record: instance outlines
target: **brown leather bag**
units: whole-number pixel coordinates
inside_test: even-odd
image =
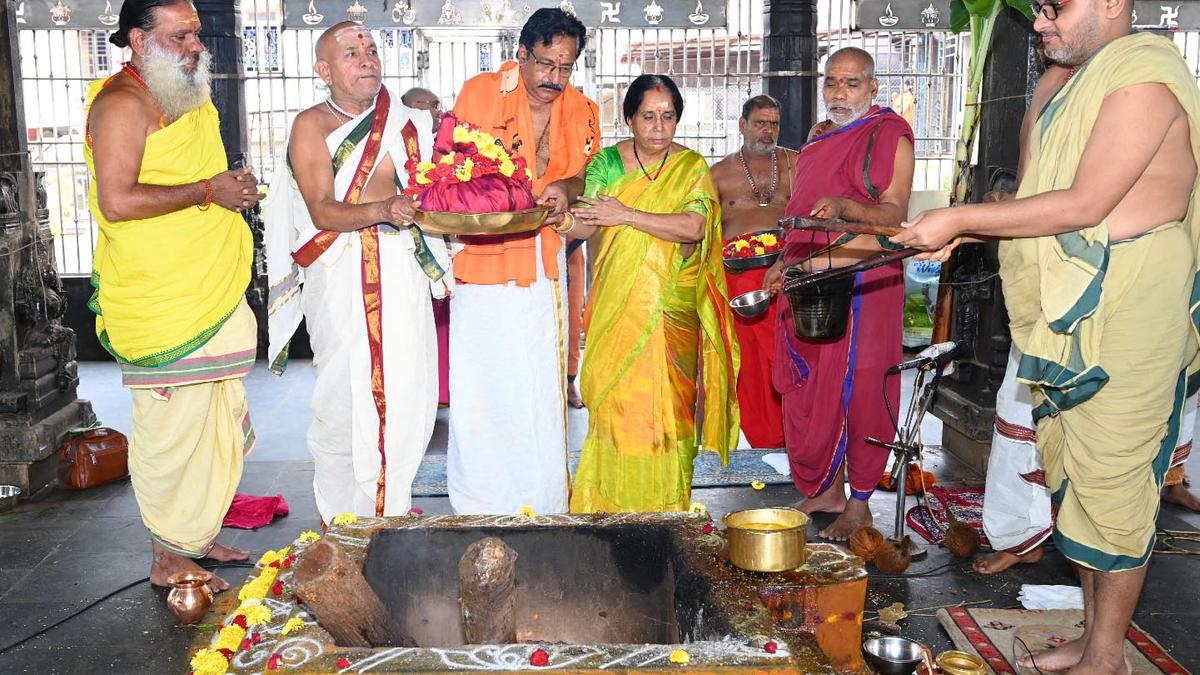
[[[99,427],[84,432],[70,434],[59,450],[58,478],[64,486],[79,489],[88,488],[128,477],[128,441],[125,435],[110,428]]]

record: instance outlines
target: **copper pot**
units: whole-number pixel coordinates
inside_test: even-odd
[[[172,574],[167,580],[173,586],[167,597],[167,606],[182,624],[186,625],[196,623],[203,618],[211,605],[213,600],[213,594],[207,584],[212,578],[212,574],[206,571],[189,571]]]
[[[727,514],[721,519],[726,527],[729,560],[735,565],[745,570],[763,572],[777,572],[794,569],[802,565],[805,559],[806,528],[810,521],[807,515],[795,509],[783,507],[743,510]]]

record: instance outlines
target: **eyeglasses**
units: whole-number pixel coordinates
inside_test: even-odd
[[[531,55],[525,58],[529,60],[541,71],[545,73],[549,73],[557,70],[560,75],[563,79],[569,79],[574,71],[574,65],[561,65],[535,57]]]
[[[1062,0],[1058,2],[1051,2],[1039,3],[1035,1],[1030,3],[1030,7],[1035,19],[1039,13],[1048,20],[1052,21],[1056,20],[1062,7],[1072,0]]]

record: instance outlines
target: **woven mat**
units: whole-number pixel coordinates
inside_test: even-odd
[[[991,673],[1037,675],[1034,669],[1018,669],[1015,664],[1018,657],[1026,653],[1025,645],[1033,651],[1056,647],[1083,634],[1083,610],[1037,610],[954,607],[939,610],[937,614],[940,623],[949,634],[957,649],[980,656],[989,667]],[[1126,638],[1126,653],[1133,667],[1133,673],[1140,675],[1183,674],[1189,673],[1137,625],[1132,624]]]
[[[694,463],[693,487],[749,487],[754,480],[768,485],[792,483],[790,476],[782,476],[762,460],[764,454],[782,452],[778,450],[736,449],[730,452],[729,465],[722,467],[720,456],[711,452],[703,452],[698,455]],[[412,495],[420,497],[438,497],[447,495],[446,476],[446,455],[442,453],[430,453],[425,455],[414,480]],[[579,452],[571,452],[570,457],[570,469],[573,475],[579,461]]]

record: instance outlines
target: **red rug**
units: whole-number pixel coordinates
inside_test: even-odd
[[[921,503],[909,510],[905,518],[909,528],[933,544],[942,544],[944,533],[951,523],[946,511],[952,511],[956,519],[969,525],[980,534],[981,542],[985,547],[990,545],[982,529],[982,513],[984,493],[984,486],[952,486],[934,485],[929,488]]]
[[[938,621],[950,636],[957,649],[980,656],[993,674],[1035,675],[1036,670],[1017,668],[1016,661],[1030,651],[1054,648],[1079,637],[1083,631],[1083,612],[1079,610],[1050,610],[990,609],[959,606],[937,610]],[[1157,642],[1136,625],[1132,623],[1126,636],[1125,652],[1135,675],[1184,675],[1189,672]]]

